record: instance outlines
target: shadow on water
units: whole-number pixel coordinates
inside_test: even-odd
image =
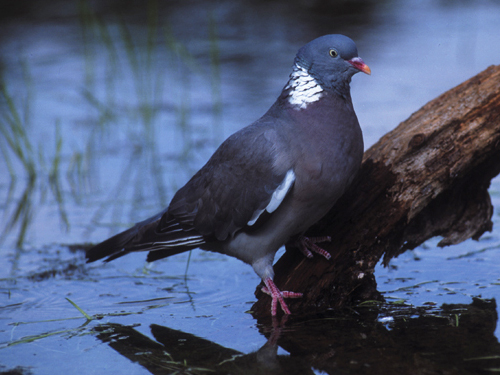
[[[259,325],[259,331],[269,339],[257,352],[245,354],[191,334],[155,324],[149,326],[153,339],[138,332],[133,327],[110,323],[96,326],[93,330],[97,338],[130,360],[139,364],[154,374],[172,373],[203,374],[209,372],[220,374],[314,374],[313,369],[329,374],[347,373],[394,374],[411,373],[440,374],[444,373],[465,374],[489,371],[500,368],[500,345],[494,335],[497,319],[496,304],[494,300],[475,299],[471,305],[443,305],[440,309],[385,305],[361,308],[350,313],[327,313],[319,316],[283,317],[280,322]],[[278,355],[278,346],[286,350],[290,355]]]

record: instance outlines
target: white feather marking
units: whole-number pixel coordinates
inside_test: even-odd
[[[260,216],[265,210],[265,209],[257,211],[256,211],[253,216],[251,220],[247,223],[248,226],[252,226],[257,221]]]
[[[302,91],[308,91],[313,88],[318,86],[317,85],[315,82],[315,81],[312,80],[307,82],[306,82],[302,85],[296,87],[295,90]]]
[[[183,230],[183,229],[179,227],[180,228],[175,229],[171,229],[165,232],[171,233],[182,232]]]
[[[252,226],[258,219],[263,212],[266,211],[270,213],[274,212],[279,206],[282,202],[295,181],[295,173],[291,168],[286,174],[285,178],[282,182],[276,189],[273,193],[270,201],[266,208],[262,210],[255,212],[251,220],[246,225]]]
[[[190,237],[186,237],[178,239],[167,241],[163,241],[155,242],[154,245],[160,245],[163,247],[174,247],[190,245],[194,245],[201,244],[205,242],[202,236],[192,236]]]
[[[273,193],[271,200],[266,209],[270,213],[276,210],[283,200],[288,192],[292,185],[295,180],[295,173],[291,168],[287,173],[283,181]]]
[[[290,104],[296,108],[297,110],[306,108],[310,103],[318,101],[322,96],[323,89],[316,79],[309,74],[306,69],[296,64],[295,65],[285,89],[290,89],[288,100]]]

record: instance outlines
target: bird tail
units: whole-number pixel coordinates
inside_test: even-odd
[[[125,250],[125,246],[132,242],[139,232],[136,224],[135,226],[108,239],[87,250],[86,255],[87,263],[108,257],[104,260],[107,262],[127,254],[129,252]]]
[[[158,231],[158,227],[165,210],[157,215],[137,224],[133,227],[118,234],[98,244],[87,251],[86,255],[87,263],[106,258],[105,261],[108,262],[132,252],[145,251],[149,251],[147,261],[149,262],[190,250],[196,248],[205,242],[205,238],[193,230],[186,230],[181,228],[180,224],[172,221],[167,230]]]

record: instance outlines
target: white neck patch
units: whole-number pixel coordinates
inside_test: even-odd
[[[304,109],[311,103],[318,101],[323,95],[323,89],[317,80],[310,75],[306,69],[296,64],[295,64],[289,80],[284,89],[290,89],[288,99],[289,103],[297,109]]]

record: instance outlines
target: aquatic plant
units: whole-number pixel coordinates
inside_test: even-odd
[[[165,207],[173,192],[199,167],[201,162],[223,138],[221,123],[220,65],[216,21],[209,15],[207,38],[209,64],[200,64],[185,45],[177,39],[171,25],[161,17],[158,0],[147,1],[144,26],[138,26],[119,13],[102,15],[95,11],[88,0],[77,0],[80,36],[77,46],[81,52],[81,80],[69,89],[79,93],[78,110],[83,109],[85,118],[77,120],[85,124],[82,136],[76,140],[71,129],[74,120],[57,113],[57,106],[43,111],[51,111],[52,123],[40,123],[35,98],[40,96],[37,79],[30,75],[28,63],[22,61],[24,76],[22,88],[16,80],[14,92],[11,82],[0,79],[0,135],[0,153],[5,161],[10,180],[5,199],[1,232],[2,240],[15,234],[16,247],[22,247],[40,205],[45,204],[49,191],[51,204],[56,203],[62,227],[68,231],[72,222],[67,208],[73,204],[87,205],[90,196],[98,196],[95,213],[88,218],[87,234],[97,227],[110,227],[111,231],[137,220],[143,211],[151,214],[151,205]],[[209,83],[212,106],[208,127],[199,128],[193,124],[192,90],[200,79]],[[50,142],[38,140],[38,133],[41,128],[53,129]],[[111,174],[118,176],[111,182],[100,178]],[[165,140],[175,145],[175,151],[165,147]],[[18,186],[22,180],[24,188]]]

